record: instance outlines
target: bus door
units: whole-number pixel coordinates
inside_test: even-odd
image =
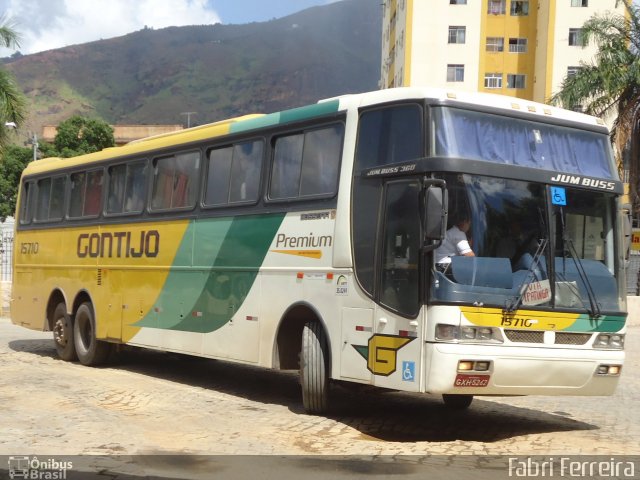
[[[419,392],[421,373],[422,338],[421,277],[421,232],[420,209],[421,185],[417,179],[390,180],[385,184],[377,245],[377,300],[374,315],[373,337],[369,343],[369,369],[374,375],[374,384],[383,387]]]

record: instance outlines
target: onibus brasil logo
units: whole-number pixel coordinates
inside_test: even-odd
[[[61,461],[51,458],[43,459],[39,459],[35,456],[31,457],[27,456],[9,456],[8,461],[9,473],[10,479],[59,480],[67,479],[67,470],[73,469],[73,465],[71,461]]]

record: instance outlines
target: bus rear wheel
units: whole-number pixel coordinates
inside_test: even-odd
[[[305,324],[302,334],[302,348],[300,362],[300,377],[301,381],[303,405],[306,412],[312,414],[320,414],[326,412],[328,408],[329,380],[329,355],[326,335],[321,324],[316,321],[310,321]]]
[[[92,305],[88,302],[84,302],[78,309],[75,316],[74,327],[74,340],[76,352],[79,360],[83,365],[92,366],[97,366],[105,363],[111,350],[111,344],[101,341],[96,338],[96,325]]]
[[[76,351],[74,341],[73,328],[73,324],[69,315],[68,315],[65,303],[59,303],[56,307],[53,314],[52,323],[53,338],[58,356],[63,360],[68,361],[73,361],[77,359]]]
[[[452,409],[461,410],[468,408],[471,404],[473,400],[473,395],[453,394],[444,394],[442,395],[445,406]]]

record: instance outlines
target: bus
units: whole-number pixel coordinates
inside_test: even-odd
[[[441,395],[446,406],[467,408],[475,395],[612,395],[623,366],[626,311],[622,193],[605,124],[594,117],[510,97],[424,88],[410,87],[333,97],[312,105],[265,115],[250,115],[145,139],[76,158],[49,158],[30,163],[23,173],[18,199],[11,312],[13,324],[52,333],[59,358],[91,366],[103,364],[121,344],[299,372],[303,405],[307,412],[318,414],[328,410],[332,384],[361,384],[393,390]],[[449,229],[463,215],[471,221],[467,234],[474,255],[452,255],[445,264],[435,261]]]

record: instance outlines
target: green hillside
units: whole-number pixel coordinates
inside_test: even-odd
[[[210,25],[168,28],[159,30],[146,29],[124,36],[20,57],[7,64],[32,103],[29,127],[37,131],[43,124],[56,124],[76,113],[100,116],[111,123],[132,124],[182,123],[181,112],[198,112],[195,123],[205,123],[245,113],[275,111],[315,102],[319,99],[346,93],[376,89],[379,76],[381,15],[380,2],[373,0],[347,0],[324,6],[312,8],[281,19],[244,25]]]

